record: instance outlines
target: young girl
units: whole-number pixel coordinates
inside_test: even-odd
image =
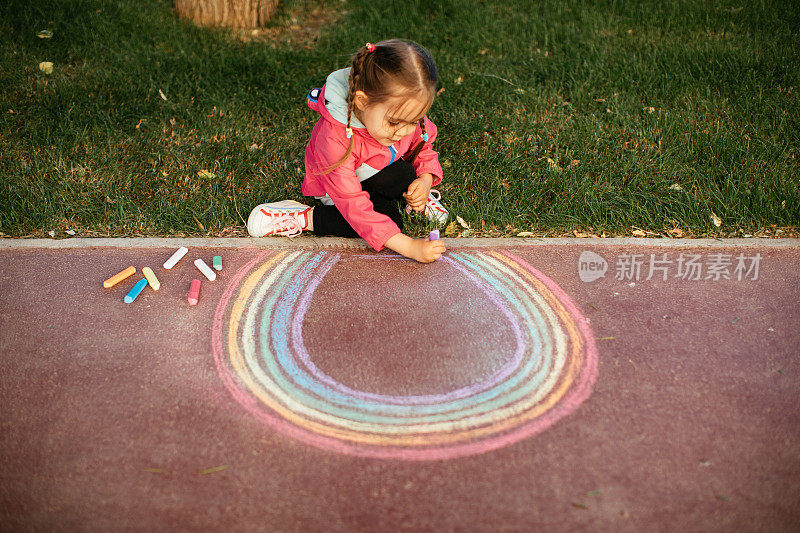
[[[321,204],[311,207],[290,200],[258,205],[250,214],[247,225],[250,236],[282,235],[297,236],[305,229],[316,234],[364,238],[377,252],[386,247],[407,257],[426,263],[440,258],[446,247],[441,240],[413,239],[402,233],[401,201],[405,201],[408,207],[440,223],[447,220],[447,212],[431,192],[431,187],[441,182],[442,172],[437,153],[431,149],[437,131],[435,125],[425,117],[435,96],[438,73],[431,55],[415,42],[389,40],[373,44],[369,43],[353,55],[351,67],[332,72],[321,89],[313,89],[307,96],[308,105],[321,115],[312,132],[305,154],[306,175],[302,187],[303,195],[316,197]]]

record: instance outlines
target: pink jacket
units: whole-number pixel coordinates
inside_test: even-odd
[[[399,228],[388,216],[376,212],[367,192],[363,191],[360,182],[370,177],[405,154],[411,146],[421,139],[421,129],[419,125],[413,134],[407,135],[390,147],[384,146],[370,136],[366,129],[355,116],[351,116],[354,144],[353,151],[345,162],[326,175],[322,170],[335,164],[347,151],[349,140],[345,133],[349,68],[333,72],[321,89],[314,89],[308,94],[307,102],[310,107],[320,113],[321,117],[315,126],[305,152],[305,178],[302,185],[302,195],[318,197],[328,204],[327,197],[331,200],[351,226],[372,247],[379,252],[389,238],[401,232]],[[425,117],[425,124],[429,139],[413,164],[417,174],[431,173],[434,177],[433,186],[441,182],[442,172],[437,153],[430,147],[437,135],[436,126]]]

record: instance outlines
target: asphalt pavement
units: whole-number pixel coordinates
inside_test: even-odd
[[[723,531],[796,531],[800,517],[800,242],[789,240],[668,241],[664,240],[448,240],[444,259],[425,266],[348,240],[302,239],[159,239],[0,241],[0,522],[5,530],[148,530],[341,531],[364,530],[526,531]],[[157,291],[148,285],[131,304],[123,300],[139,279],[149,266],[161,284]],[[211,266],[214,255],[223,259],[211,282],[193,264],[199,257]],[[102,282],[130,266],[137,272],[109,289]],[[189,252],[170,270],[162,264],[183,244]],[[197,305],[187,301],[192,279],[201,280]]]

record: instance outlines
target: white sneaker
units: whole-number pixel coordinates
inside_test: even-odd
[[[435,189],[431,189],[428,196],[424,213],[426,217],[441,225],[445,223],[449,217],[449,213],[440,201],[440,195],[439,191]]]
[[[427,218],[435,222],[440,226],[446,222],[449,216],[449,213],[440,202],[440,195],[439,191],[435,189],[431,189],[427,199],[424,214]],[[406,213],[413,216],[421,216],[421,213],[415,212],[411,206],[407,204],[406,209]]]
[[[313,208],[292,200],[285,200],[279,202],[262,204],[254,208],[248,218],[247,227],[248,233],[253,237],[261,237],[273,235],[296,237],[309,227],[309,214]]]

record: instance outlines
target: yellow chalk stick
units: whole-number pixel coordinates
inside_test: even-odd
[[[122,271],[106,280],[103,283],[104,288],[109,288],[115,285],[125,279],[133,275],[136,271],[135,267],[131,266]]]
[[[150,267],[144,267],[142,270],[143,275],[147,280],[152,289],[157,291],[160,287],[160,283],[153,271]]]

